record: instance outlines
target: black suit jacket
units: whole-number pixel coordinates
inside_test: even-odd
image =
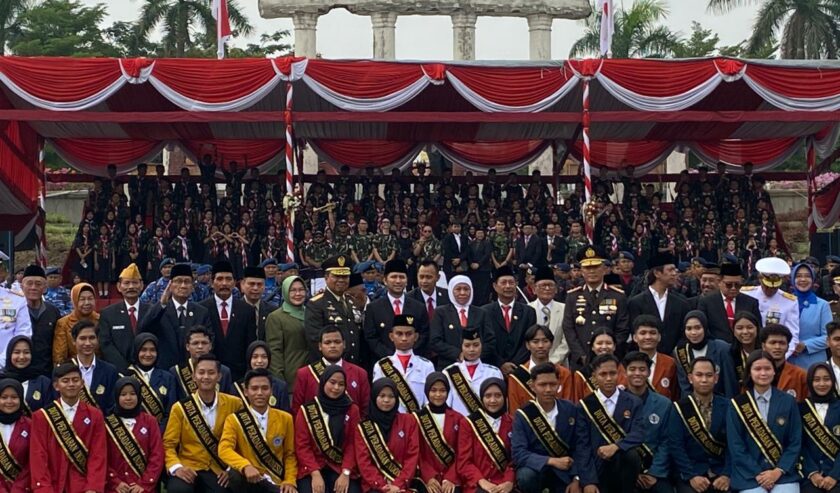
[[[119,372],[124,374],[133,358],[133,343],[135,334],[132,329],[126,303],[122,300],[105,308],[100,312],[99,329],[100,346],[103,359],[115,366]],[[137,330],[140,326],[140,321],[150,307],[146,304],[140,302],[137,317]]]
[[[543,240],[545,243],[547,254],[547,261],[552,265],[563,262],[565,261],[567,250],[566,240],[561,236],[555,235],[552,240],[552,246],[549,250],[547,235]]]
[[[670,289],[668,289],[664,320],[660,318],[659,312],[650,290],[646,288],[644,291],[630,298],[628,302],[629,318],[631,326],[636,317],[642,314],[652,315],[661,321],[661,339],[657,349],[660,353],[671,355],[678,342],[683,338],[685,316],[691,309],[686,298]]]
[[[492,244],[486,239],[481,241],[475,240],[470,243],[468,247],[468,251],[467,260],[469,264],[475,263],[479,264],[477,269],[468,268],[470,272],[488,272],[492,271]]]
[[[199,304],[191,301],[187,301],[186,308],[185,324],[182,328],[179,322],[174,303],[170,301],[164,308],[160,303],[152,304],[142,318],[138,326],[138,332],[149,332],[155,334],[159,340],[156,367],[166,369],[185,361],[187,357],[186,344],[186,335],[191,327],[197,325],[210,326],[207,309]]]
[[[701,296],[698,301],[697,309],[704,312],[707,316],[708,322],[707,332],[709,337],[731,343],[735,340],[727,318],[726,311],[722,295],[719,291],[715,291],[703,296]],[[745,294],[739,293],[735,300],[735,304],[734,309],[735,313],[742,311],[747,311],[753,314],[758,320],[762,320],[757,300]]]
[[[449,279],[453,272],[467,272],[467,265],[466,264],[468,252],[468,241],[466,235],[462,233],[460,236],[460,249],[453,233],[448,233],[443,237],[441,246],[443,259],[443,269]],[[453,266],[452,259],[459,259],[460,263],[457,267]]]
[[[265,329],[265,325],[268,315],[277,309],[279,305],[261,300],[259,303],[259,315],[256,320],[257,326],[256,338],[263,341],[266,341]],[[255,314],[256,316],[256,309]]]
[[[436,298],[435,302],[436,304],[435,308],[442,306],[450,304],[450,300],[448,294],[448,290],[440,287],[436,287]],[[407,296],[421,302],[425,309],[426,302],[422,292],[420,288],[416,287],[407,294]],[[431,319],[429,322],[431,323]]]
[[[532,234],[526,247],[524,236],[517,239],[515,245],[516,250],[515,257],[517,266],[525,264],[530,264],[535,267],[547,265],[546,254],[547,245],[544,237]]]
[[[394,312],[389,298],[387,294],[368,304],[365,310],[363,331],[372,359],[376,361],[394,353],[395,348],[388,335],[393,325]],[[426,308],[423,303],[406,295],[404,305],[401,310],[404,315],[414,316],[414,325],[419,336],[414,350],[418,355],[425,356],[427,352],[429,333],[429,322]]]
[[[32,329],[32,342],[31,346],[32,354],[32,367],[37,369],[39,374],[47,376],[51,379],[53,366],[52,361],[52,350],[55,326],[57,321],[61,316],[59,310],[53,305],[47,302],[43,302],[45,308],[43,313],[36,319],[31,319]]]
[[[437,368],[442,369],[457,361],[461,353],[462,341],[462,327],[460,323],[460,317],[454,305],[449,304],[437,307],[430,325],[431,349],[436,352],[438,359]],[[488,330],[485,321],[486,314],[480,307],[470,306],[467,315],[467,327],[478,330],[482,343],[482,352],[481,357],[483,361],[493,361],[495,357],[495,337],[493,332]]]
[[[257,326],[254,308],[241,300],[235,300],[231,297],[228,301],[230,310],[227,336],[223,333],[214,295],[200,303],[207,311],[210,324],[214,331],[214,352],[220,362],[230,368],[233,380],[238,381],[243,377],[247,369],[247,363],[244,358],[248,346],[256,339]]]
[[[486,331],[494,333],[495,343],[495,351],[492,359],[486,362],[501,367],[502,363],[510,362],[521,364],[529,360],[530,354],[525,345],[524,335],[528,328],[536,324],[536,313],[533,308],[523,303],[515,302],[512,306],[510,332],[506,330],[502,308],[496,300],[483,306],[482,309],[485,313]]]

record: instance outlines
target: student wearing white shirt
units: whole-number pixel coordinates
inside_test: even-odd
[[[19,382],[10,378],[0,379],[0,435],[2,435],[2,446],[13,460],[20,466],[20,472],[11,480],[6,477],[5,473],[0,476],[0,491],[14,492],[28,491],[30,487],[29,451],[30,445],[29,436],[31,424],[30,419],[23,413],[23,405],[24,393],[23,388]]]
[[[112,414],[106,418],[105,424],[109,431],[107,491],[139,493],[155,493],[158,489],[158,481],[164,465],[164,454],[159,427],[156,419],[144,411],[140,396],[140,383],[135,377],[121,377],[114,386],[115,406]],[[120,447],[129,443],[135,450],[141,450],[146,463],[142,468],[131,460],[131,456],[123,451],[132,449]]]
[[[447,367],[443,371],[449,380],[452,390],[449,395],[447,403],[452,409],[464,416],[476,411],[480,406],[480,401],[476,398],[483,382],[490,378],[504,379],[500,369],[482,362],[481,357],[483,346],[478,330],[465,328],[462,332],[462,343],[461,348],[462,360]]]
[[[828,363],[816,363],[808,369],[807,379],[809,390],[808,398],[800,406],[800,412],[803,418],[803,428],[811,428],[820,435],[812,435],[810,431],[803,433],[802,448],[803,479],[801,487],[802,493],[817,493],[830,492],[837,493],[840,489],[840,461],[835,457],[829,457],[813,437],[818,436],[831,436],[836,426],[840,425],[840,396],[837,391],[834,372]]]
[[[426,377],[434,371],[434,365],[428,360],[415,354],[413,350],[418,340],[418,335],[415,326],[415,317],[410,315],[396,315],[388,336],[395,348],[395,353],[376,362],[373,371],[373,381],[386,376],[397,385],[399,402],[398,411],[402,413],[416,412],[426,404],[425,388]]]

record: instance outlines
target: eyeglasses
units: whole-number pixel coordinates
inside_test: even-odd
[[[742,286],[742,282],[723,282],[723,285],[728,289],[737,289],[741,287]]]

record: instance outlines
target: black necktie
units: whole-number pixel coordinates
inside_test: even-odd
[[[186,319],[185,310],[186,312],[185,306],[182,306],[178,308],[179,313],[178,317],[180,327],[184,327],[185,325],[185,317]]]

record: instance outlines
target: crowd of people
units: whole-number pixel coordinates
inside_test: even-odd
[[[556,493],[840,492],[840,258],[791,260],[773,252],[760,220],[772,210],[757,179],[747,199],[733,192],[726,208],[707,209],[729,230],[725,215],[747,203],[744,245],[765,240],[757,258],[716,249],[713,256],[668,239],[676,226],[699,223],[697,211],[712,193],[714,203],[745,184],[736,177],[699,175],[672,213],[659,214],[659,197],[629,178],[623,183],[624,205],[612,204],[609,183],[596,184],[599,211],[592,245],[583,237],[577,192],[560,205],[538,178],[529,187],[501,184],[497,202],[494,180],[458,191],[446,174],[428,189],[430,208],[413,217],[429,179],[413,177],[405,214],[399,213],[402,179],[393,178],[386,187],[387,203],[371,183],[360,202],[347,199],[348,183],[312,185],[295,224],[304,238],[314,231],[312,243],[299,243],[299,262],[277,262],[285,247],[239,258],[165,249],[159,258],[130,251],[126,262],[114,261],[104,287],[112,283],[122,299],[99,310],[106,288],[80,279],[67,293],[57,270],[28,265],[13,286],[0,288],[0,482],[5,491],[151,493],[163,485],[168,492],[371,493],[498,493],[548,491]],[[142,176],[127,187],[161,194],[138,209],[139,225],[165,203],[172,212],[192,208],[189,196]],[[244,233],[258,235],[269,199],[261,195],[252,214],[226,204],[238,188],[229,184],[223,201],[209,215],[209,222],[223,209],[223,231],[253,217]],[[651,237],[648,252],[623,243],[616,249],[604,223],[630,217]],[[470,258],[450,254],[489,240],[491,268],[479,276]],[[241,189],[247,205],[260,182],[252,179]],[[103,182],[93,188],[99,194],[120,187]],[[370,237],[362,225],[370,221],[381,233]],[[405,246],[389,234],[408,230]],[[93,199],[91,222],[103,211]],[[9,274],[0,254],[0,278]]]

